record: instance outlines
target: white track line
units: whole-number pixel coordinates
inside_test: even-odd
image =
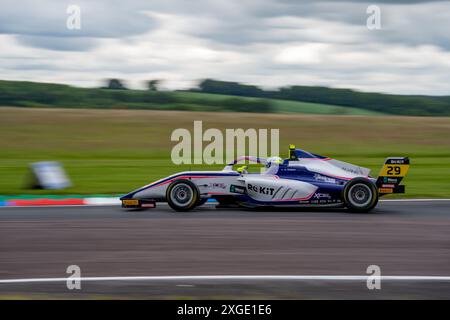
[[[0,284],[29,283],[57,282],[78,281],[86,282],[103,281],[206,281],[210,280],[227,281],[237,281],[241,280],[248,281],[284,281],[307,280],[336,281],[366,281],[369,276],[353,275],[206,275],[208,276],[201,275],[197,276],[123,276],[101,277],[62,278],[36,278],[14,279],[6,279],[0,280]],[[383,281],[438,281],[445,282],[450,281],[450,276],[382,276],[378,278]],[[376,277],[370,278],[375,279]]]

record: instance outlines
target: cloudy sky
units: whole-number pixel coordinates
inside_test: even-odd
[[[60,0],[0,0],[0,79],[67,83],[84,87],[99,86],[101,79],[115,77],[125,79],[130,87],[141,87],[144,79],[165,79],[165,88],[184,88],[192,86],[200,79],[211,78],[256,84],[268,88],[290,85],[317,85],[354,88],[359,90],[414,94],[450,94],[450,1],[390,0],[373,1],[303,0],[120,0],[72,1]],[[368,30],[366,23],[369,14],[365,13],[370,4],[378,5],[381,10],[381,30]],[[81,29],[67,29],[68,5],[77,5],[81,10]]]

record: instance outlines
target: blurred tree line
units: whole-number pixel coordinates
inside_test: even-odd
[[[142,109],[169,110],[210,111],[260,112],[273,112],[272,105],[268,100],[260,99],[250,100],[237,97],[226,97],[218,99],[206,99],[185,94],[166,91],[158,91],[161,80],[151,80],[147,82],[147,90],[129,90],[121,79],[109,79],[102,88],[79,88],[66,85],[15,81],[0,81],[0,106],[42,107],[79,108],[119,108]]]
[[[146,90],[129,90],[123,80],[117,79],[109,79],[102,88],[79,88],[66,85],[12,81],[0,81],[0,106],[32,106],[94,108],[121,108],[173,110],[212,111],[263,112],[276,112],[271,99],[290,100],[344,106],[365,109],[385,113],[401,115],[442,116],[450,116],[450,96],[393,95],[389,94],[359,92],[348,89],[335,89],[323,87],[296,86],[284,87],[277,90],[264,90],[256,86],[210,79],[203,80],[198,87],[187,91],[222,95],[213,98],[202,95],[184,94],[180,92],[160,91],[161,80],[150,80],[146,82]],[[255,99],[245,99],[241,97],[251,97]]]
[[[112,78],[114,79],[109,79],[105,81],[107,82],[106,86],[102,87],[103,89],[124,90],[128,90],[128,89],[124,83],[123,80]],[[151,91],[158,91],[158,87],[161,81],[162,80],[155,79],[154,80],[150,80],[146,82],[147,89]]]
[[[295,86],[283,87],[277,90],[264,90],[252,85],[241,84],[236,82],[219,81],[211,79],[206,79],[200,83],[199,89],[192,89],[191,91],[239,96],[265,98],[299,101],[352,107],[359,108],[385,113],[403,115],[427,115],[446,116],[450,115],[450,96],[397,95],[376,93],[359,92],[348,89],[334,89],[325,87],[303,86]]]

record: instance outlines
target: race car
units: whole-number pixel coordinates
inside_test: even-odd
[[[181,172],[151,183],[127,194],[121,198],[123,208],[155,208],[157,202],[167,202],[171,208],[177,211],[188,211],[203,204],[209,199],[214,199],[218,202],[218,206],[242,207],[246,208],[269,207],[345,207],[354,212],[370,212],[377,204],[379,197],[388,194],[405,193],[405,185],[399,185],[409,168],[409,157],[387,157],[377,178],[370,177],[370,169],[311,153],[291,145],[289,149],[289,158],[283,160],[279,157],[261,158],[250,156],[240,157],[227,165],[220,171],[191,171]],[[232,168],[242,161],[258,163],[264,165],[264,171],[257,173],[248,173],[246,165],[235,170]]]

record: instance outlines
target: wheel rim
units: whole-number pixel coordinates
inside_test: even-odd
[[[178,206],[182,207],[187,205],[191,202],[193,197],[193,193],[192,189],[189,185],[182,183],[180,183],[173,187],[170,193],[170,195],[172,202]]]
[[[358,183],[350,187],[348,194],[349,194],[349,199],[348,199],[351,204],[357,207],[364,207],[368,205],[372,200],[373,196],[373,193],[370,187],[365,184],[359,183]]]

